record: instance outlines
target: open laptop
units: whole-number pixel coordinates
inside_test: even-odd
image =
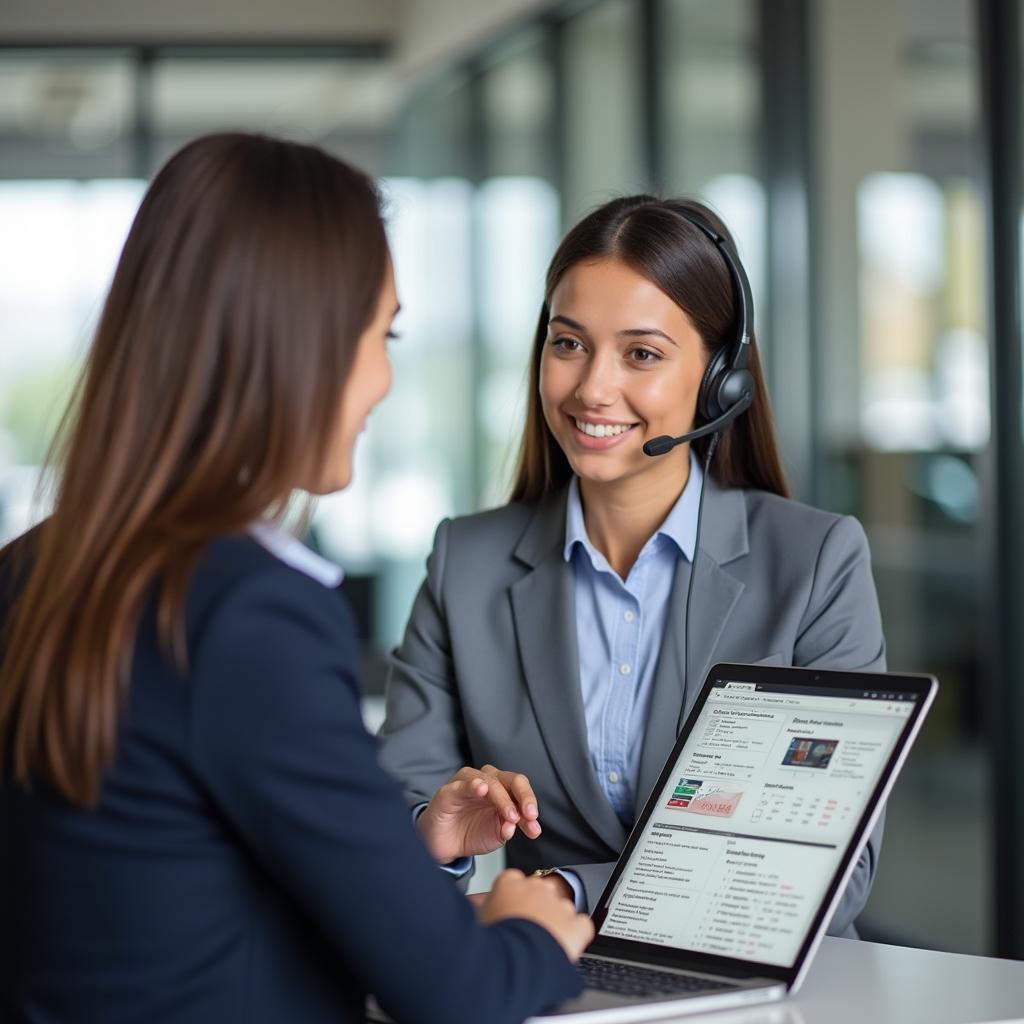
[[[728,664],[714,665],[593,913],[596,937],[579,964],[587,986],[582,996],[530,1021],[599,1024],[650,1020],[780,999],[800,987],[863,848],[939,687],[932,676],[864,673]]]

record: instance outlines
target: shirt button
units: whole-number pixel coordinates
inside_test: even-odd
[[[631,666],[627,663],[622,663],[619,668],[620,674],[624,676],[628,676],[631,672]]]
[[[614,771],[610,771],[607,776],[609,782],[614,784],[619,782],[620,777],[618,772]]]
[[[624,618],[626,622],[632,622],[635,617],[634,613],[630,610],[626,610],[624,614]]]

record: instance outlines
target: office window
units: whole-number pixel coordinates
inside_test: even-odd
[[[478,496],[475,455],[479,440],[474,422],[475,362],[472,251],[475,191],[467,142],[470,125],[470,81],[463,76],[449,76],[424,89],[400,115],[386,164],[390,173],[380,181],[402,313],[395,325],[401,339],[392,343],[393,385],[390,394],[371,416],[357,454],[354,484],[346,491],[319,501],[315,522],[316,538],[327,553],[371,582],[369,601],[371,647],[366,667],[368,688],[379,691],[383,681],[379,652],[398,642],[422,576],[435,529],[442,517],[475,510]]]
[[[79,182],[66,180],[0,181],[0,356],[0,545],[24,531],[49,511],[46,496],[39,491],[39,471],[78,374],[127,230],[144,191],[144,182],[124,179]]]
[[[869,535],[891,668],[935,672],[942,686],[937,704],[889,804],[882,858],[871,900],[861,920],[869,936],[972,953],[988,952],[991,939],[989,765],[981,727],[983,631],[978,599],[988,586],[978,515],[979,463],[989,444],[989,427],[982,202],[978,182],[979,135],[978,58],[974,29],[975,4],[960,0],[936,3],[824,0],[816,7],[818,260],[821,271],[821,334],[815,341],[820,372],[817,435],[821,448],[819,504],[860,517]]]
[[[130,53],[119,51],[57,50],[8,50],[0,54],[0,179],[81,179],[121,177],[136,174],[133,141],[136,93],[135,63]]]
[[[573,17],[564,25],[565,89],[565,123],[564,212],[567,225],[575,222],[587,211],[617,195],[644,191],[648,186],[644,164],[643,120],[641,114],[641,65],[639,5],[628,0],[606,0]]]
[[[209,57],[198,52],[166,56],[154,61],[150,91],[155,168],[186,141],[207,132],[229,129],[262,131],[322,145],[371,173],[382,173],[385,161],[382,141],[394,107],[394,76],[379,59],[335,56],[262,57],[230,56]]]
[[[982,210],[976,187],[966,177],[884,172],[867,176],[857,190],[858,244],[861,256],[859,288],[862,319],[860,430],[864,443],[879,451],[981,450],[989,440],[988,358],[983,307]],[[949,504],[940,492],[935,499]]]
[[[555,185],[554,78],[548,34],[531,31],[511,41],[483,68],[478,86],[481,90],[483,178],[476,196],[479,378],[476,394],[476,416],[481,439],[481,505],[501,504],[507,497],[522,433],[527,396],[527,368],[544,286],[545,271],[559,239],[560,203]]]
[[[658,149],[663,165],[663,188],[667,193],[691,195],[711,205],[723,218],[733,234],[758,307],[762,296],[765,276],[765,194],[759,171],[761,122],[758,5],[751,0],[722,0],[711,5],[700,0],[661,0],[656,9],[659,71],[657,78],[660,141]]]

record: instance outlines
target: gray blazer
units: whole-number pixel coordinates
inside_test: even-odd
[[[518,833],[506,846],[507,864],[528,873],[541,866],[570,866],[581,876],[592,908],[628,835],[599,785],[589,752],[579,678],[573,567],[563,559],[566,495],[564,490],[536,507],[516,504],[442,523],[401,645],[390,656],[386,719],[381,730],[383,765],[401,781],[410,805],[426,800],[462,766],[491,764],[527,774],[538,797],[543,835],[533,841]],[[636,793],[637,810],[644,806],[710,666],[720,660],[881,671],[885,668],[884,641],[866,537],[858,522],[762,492],[724,488],[708,480],[690,620],[690,658],[684,659],[684,616],[690,565],[680,560],[674,581],[666,635],[657,667]],[[862,855],[829,931],[854,937],[853,922],[867,900],[880,849],[881,821]]]

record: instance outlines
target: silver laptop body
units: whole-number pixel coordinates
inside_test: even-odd
[[[587,986],[582,996],[531,1019],[532,1024],[626,1024],[778,1000],[799,988],[939,686],[933,676],[865,673],[728,664],[714,665],[615,867],[593,914],[596,937],[579,964]]]

